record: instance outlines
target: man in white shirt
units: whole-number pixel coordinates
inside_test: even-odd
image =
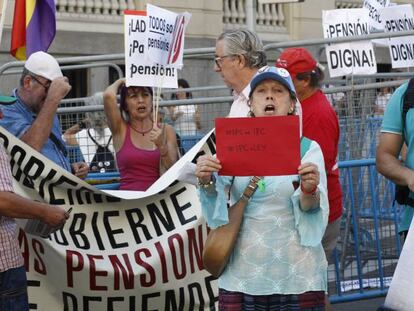
[[[261,40],[256,34],[246,29],[239,29],[235,30],[229,30],[222,33],[216,41],[215,62],[214,70],[219,73],[226,85],[233,90],[234,100],[230,110],[229,117],[246,117],[250,109],[248,105],[248,96],[250,92],[250,82],[259,69],[267,64],[266,57]],[[191,184],[197,185],[197,181],[195,175],[195,164],[190,162],[185,164],[180,171],[178,179]]]
[[[215,58],[215,65],[214,70],[219,73],[226,85],[233,90],[234,100],[228,117],[246,117],[250,109],[247,104],[250,90],[250,82],[258,69],[266,65],[266,57],[261,40],[256,34],[246,29],[238,29],[236,30],[229,30],[222,33],[218,38],[216,43]]]

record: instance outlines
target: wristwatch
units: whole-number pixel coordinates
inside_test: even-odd
[[[205,189],[209,188],[215,184],[216,180],[215,176],[212,173],[211,178],[211,179],[208,183],[204,183],[198,178],[197,177],[198,185],[199,187],[203,189]]]

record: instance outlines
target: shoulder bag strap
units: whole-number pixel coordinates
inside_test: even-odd
[[[212,230],[208,233],[203,252],[203,263],[206,270],[216,277],[220,276],[224,270],[230,257],[233,252],[233,249],[238,237],[239,231],[243,218],[244,210],[247,205],[249,200],[256,190],[257,189],[260,178],[256,176],[253,176],[241,197],[234,205],[229,208],[229,223]]]
[[[68,154],[68,152],[64,144],[51,132],[50,133],[49,137],[51,140],[55,145],[62,153],[66,158]]]

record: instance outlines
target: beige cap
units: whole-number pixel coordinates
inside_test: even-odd
[[[41,51],[39,51],[30,55],[30,56],[26,62],[24,67],[32,73],[42,77],[51,81],[55,79],[63,76],[59,65],[55,58],[49,54]]]

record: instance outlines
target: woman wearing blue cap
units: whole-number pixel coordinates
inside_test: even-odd
[[[305,138],[301,138],[301,164],[296,175],[256,177],[216,176],[221,167],[219,159],[211,156],[201,156],[197,162],[196,175],[199,181],[199,193],[203,215],[212,231],[208,234],[228,236],[235,231],[234,245],[228,262],[221,260],[219,247],[206,244],[203,259],[206,269],[214,275],[219,277],[219,310],[324,310],[324,298],[327,287],[327,264],[321,242],[328,219],[328,203],[326,185],[326,175],[319,173],[325,171],[322,153],[318,144]],[[300,107],[290,75],[285,69],[273,67],[265,67],[258,72],[251,82],[250,101],[251,116],[260,117],[300,114]],[[225,188],[230,188],[231,201],[235,203],[228,209]]]

